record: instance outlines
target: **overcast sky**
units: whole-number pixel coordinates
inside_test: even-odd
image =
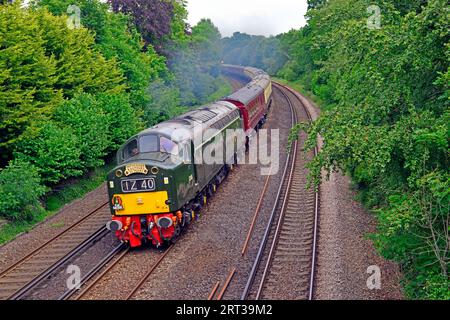
[[[244,32],[249,34],[258,35],[276,35],[288,31],[293,28],[298,28],[307,24],[304,18],[307,8],[307,0],[188,0],[189,22],[193,26],[202,18],[210,18],[219,29],[223,36],[230,36],[236,31]]]

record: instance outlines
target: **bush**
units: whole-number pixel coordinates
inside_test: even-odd
[[[126,79],[127,87],[127,91],[130,95],[130,101],[133,107],[137,109],[142,109],[148,102],[150,97],[147,89],[149,82],[159,77],[164,77],[168,71],[165,62],[165,58],[157,54],[150,43],[144,47],[141,35],[133,25],[131,16],[118,13],[111,12],[109,5],[97,0],[36,0],[37,7],[45,7],[55,15],[63,15],[67,14],[67,9],[69,5],[77,5],[80,9],[82,13],[81,17],[81,25],[91,30],[95,37],[96,47],[107,60],[116,60]]]
[[[38,199],[45,193],[46,188],[40,184],[40,177],[37,169],[29,163],[21,160],[15,160],[10,162],[6,168],[0,171],[0,215],[12,220],[30,220],[38,212],[43,210]]]
[[[58,122],[71,128],[76,137],[79,142],[78,146],[81,154],[82,165],[86,168],[91,168],[105,164],[102,158],[106,155],[106,151],[111,142],[108,133],[108,122],[109,118],[98,104],[94,96],[87,94],[81,94],[70,100],[63,103],[56,109],[55,118]]]
[[[17,149],[16,157],[31,163],[36,166],[43,182],[47,184],[54,184],[59,182],[60,180],[74,176],[80,176],[83,172],[83,167],[80,159],[81,153],[79,147],[80,143],[70,128],[58,126],[56,122],[48,122],[37,129],[37,133],[30,134],[22,140]]]
[[[109,139],[109,144],[106,151],[109,153],[115,151],[130,137],[140,131],[143,127],[143,125],[139,119],[139,114],[135,111],[131,105],[128,95],[124,94],[101,94],[96,97],[96,103],[98,104],[98,108],[104,112],[107,125],[106,132]]]
[[[309,127],[307,145],[315,147],[319,134],[325,142],[318,156],[309,164],[314,182],[319,182],[323,170],[341,170],[350,174],[360,190],[360,197],[366,206],[377,213],[378,229],[373,238],[378,249],[385,258],[394,260],[400,264],[405,278],[404,285],[406,295],[411,298],[448,299],[448,286],[450,187],[449,161],[450,119],[448,79],[449,75],[448,66],[449,26],[446,14],[447,2],[441,0],[425,1],[382,1],[382,28],[367,30],[367,0],[327,1],[308,12],[308,26],[283,36],[283,43],[288,45],[290,60],[282,74],[309,83],[313,93],[324,101],[321,117]]]

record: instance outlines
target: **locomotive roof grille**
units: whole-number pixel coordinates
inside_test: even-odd
[[[218,130],[222,130],[224,128],[233,121],[237,119],[237,117],[238,119],[240,114],[238,110],[234,110],[233,112],[227,115],[212,125],[211,127]]]
[[[172,123],[186,125],[191,125],[191,121],[187,121],[189,120],[178,118],[180,119],[175,119],[166,121],[166,123]]]
[[[186,119],[190,120],[199,121],[203,123],[205,123],[215,118],[218,114],[215,112],[207,108],[203,108],[205,109],[200,109],[193,112],[181,118],[182,119]]]

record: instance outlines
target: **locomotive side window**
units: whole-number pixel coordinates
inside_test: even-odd
[[[190,145],[187,143],[185,143],[182,148],[181,157],[183,161],[184,164],[191,164],[192,162],[191,158]]]
[[[138,144],[136,139],[131,141],[124,147],[123,152],[123,159],[126,160],[139,154]]]
[[[158,136],[154,135],[145,135],[147,136],[142,136],[139,141],[140,147],[140,152],[143,153],[159,152],[158,141]]]

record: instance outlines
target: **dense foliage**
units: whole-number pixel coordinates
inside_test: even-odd
[[[37,211],[41,210],[40,204],[37,199],[45,193],[46,189],[40,183],[40,177],[36,168],[28,163],[18,160],[14,160],[4,169],[0,171],[0,194],[2,195],[0,198],[0,212],[6,212],[11,219],[29,219],[33,217]]]
[[[385,0],[374,3],[368,0],[309,0],[308,24],[299,30],[294,30],[276,37],[279,47],[271,51],[282,51],[287,59],[281,69],[276,68],[270,72],[291,81],[298,82],[322,102],[323,111],[320,119],[309,128],[309,147],[315,146],[317,136],[321,135],[325,142],[321,153],[310,164],[312,182],[319,183],[322,170],[341,170],[351,175],[358,189],[361,201],[377,215],[378,231],[372,237],[381,254],[400,263],[405,277],[405,292],[410,298],[450,299],[450,286],[448,270],[450,247],[449,227],[450,205],[449,144],[450,127],[449,92],[450,25],[448,2],[443,0],[407,0],[401,1]],[[230,52],[224,52],[224,62],[248,64],[271,69],[274,54],[263,49],[273,38],[255,37],[237,33],[223,42]],[[300,124],[296,130],[306,127]]]
[[[175,5],[174,1],[148,0],[107,0],[112,6],[113,11],[129,14],[133,17],[135,24],[146,42],[154,44],[154,43],[161,44],[163,39],[171,33],[171,27],[174,16]]]
[[[0,6],[0,65],[0,150],[3,162],[9,159],[14,148],[15,143],[23,137],[24,131],[39,119],[48,117],[59,103],[65,98],[71,98],[78,92],[120,92],[124,90],[123,77],[114,60],[106,60],[93,46],[94,40],[87,30],[83,28],[71,30],[67,28],[65,19],[56,17],[43,10],[35,11],[21,9],[19,4]]]
[[[284,50],[282,50],[280,36],[267,38],[263,36],[256,36],[245,34],[246,33],[235,32],[232,37],[229,37],[222,39],[223,49],[223,59],[226,63],[247,66],[252,66],[263,69],[270,74],[276,74],[281,67],[283,67],[289,58],[286,54]]]
[[[449,32],[448,7],[446,1],[379,1],[380,24],[374,26],[374,11],[370,9],[371,1],[334,0],[325,2],[311,1],[308,25],[300,30],[283,35],[282,42],[291,59],[278,74],[292,80],[299,80],[324,102],[325,113],[309,130],[310,135],[309,146],[313,146],[319,133],[326,142],[320,154],[310,165],[315,181],[319,179],[321,170],[342,170],[349,173],[359,188],[361,200],[376,213],[379,223],[378,231],[373,237],[376,246],[385,257],[399,261],[404,272],[406,293],[413,298],[450,299],[448,274],[449,248],[450,179],[448,146],[450,129],[449,90]]]
[[[31,0],[26,7],[19,2],[0,4],[0,139],[1,162],[0,168],[0,216],[13,220],[33,220],[33,211],[38,214],[40,206],[38,199],[43,193],[67,179],[81,176],[101,165],[128,138],[143,128],[177,115],[195,105],[204,103],[226,93],[228,88],[217,71],[220,60],[220,33],[210,21],[202,22],[190,32],[186,23],[187,13],[184,1],[111,1],[107,3],[97,0]],[[15,194],[10,193],[25,179],[28,185]],[[193,81],[193,74],[198,75],[199,81]]]
[[[126,82],[127,86],[126,91],[130,93],[130,102],[137,109],[144,109],[151,98],[147,90],[150,82],[161,77],[166,77],[168,72],[164,58],[156,53],[151,45],[147,46],[145,52],[141,36],[131,22],[131,17],[121,14],[113,14],[109,9],[108,5],[95,0],[35,0],[35,7],[45,7],[55,15],[61,15],[66,14],[70,5],[77,5],[80,9],[80,21],[81,25],[89,29],[95,38],[95,47],[108,59],[115,59],[123,74],[126,78]]]

